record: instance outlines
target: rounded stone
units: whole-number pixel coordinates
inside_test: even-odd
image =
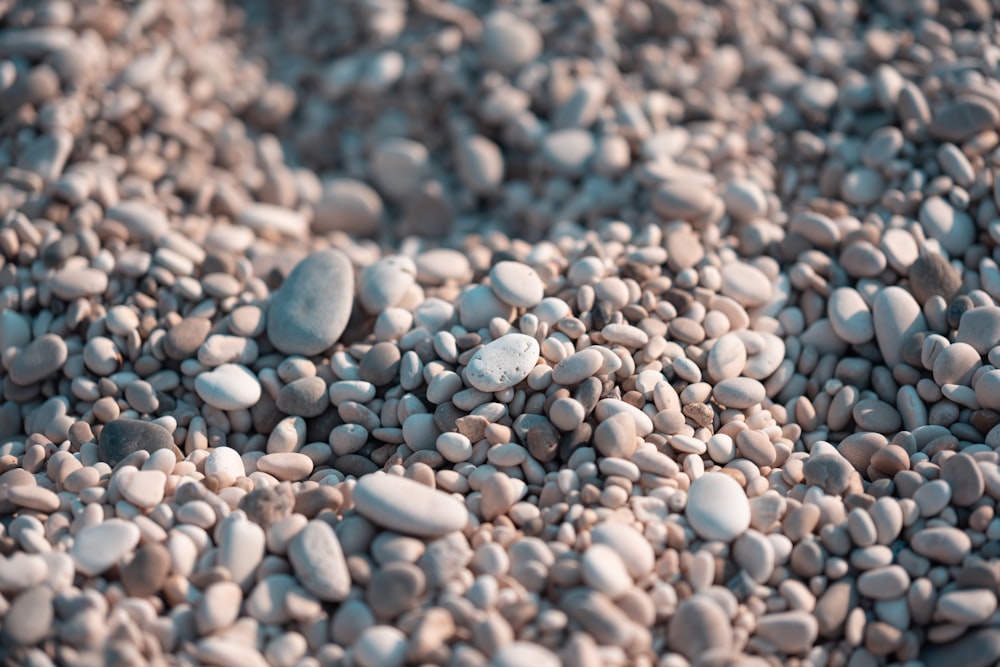
[[[836,454],[828,453],[810,456],[803,465],[803,475],[807,484],[820,487],[829,494],[839,495],[845,492],[850,484],[854,471],[850,463],[846,459]]]
[[[706,652],[712,650],[729,651],[733,642],[733,628],[724,610],[711,598],[703,594],[697,594],[680,603],[669,623],[667,631],[667,644],[670,649],[683,655],[691,661],[695,661]]]
[[[828,300],[828,313],[831,325],[839,338],[845,342],[852,344],[862,344],[871,340],[874,336],[874,329],[871,311],[861,295],[855,289],[848,287],[834,289]]]
[[[312,520],[292,540],[288,548],[288,557],[299,580],[307,590],[321,600],[333,602],[340,602],[346,598],[351,588],[351,577],[339,539],[329,524],[321,520]]]
[[[316,203],[312,225],[313,231],[322,234],[333,231],[339,231],[362,236],[370,235],[378,230],[384,210],[384,205],[378,193],[368,185],[361,181],[349,178],[337,178],[326,181],[322,187],[321,199]]]
[[[103,426],[98,441],[98,458],[111,466],[115,466],[123,459],[135,452],[141,450],[152,452],[162,449],[176,450],[171,433],[158,424],[146,421],[127,419],[116,419]]]
[[[401,356],[399,346],[390,342],[379,342],[372,346],[370,350],[366,352],[359,363],[358,371],[361,379],[368,382],[377,387],[389,385],[398,378]]]
[[[140,539],[140,530],[134,523],[121,519],[113,518],[101,523],[85,527],[76,536],[71,550],[71,554],[76,564],[77,571],[88,577],[100,575],[117,563],[136,548]]]
[[[267,336],[277,349],[287,354],[313,355],[324,351],[336,343],[345,329],[351,314],[354,297],[354,277],[352,263],[342,252],[335,250],[323,250],[311,254],[297,265],[271,300],[267,316]]]
[[[410,479],[395,475],[373,474],[360,478],[352,493],[357,512],[377,525],[406,535],[435,538],[462,529],[468,521],[468,512],[463,503],[446,493],[432,488]]]
[[[162,587],[170,571],[172,562],[169,550],[160,543],[150,543],[142,546],[137,549],[134,556],[122,570],[121,577],[124,586],[129,595],[135,597],[147,597],[156,594]]]
[[[208,372],[199,374],[195,379],[195,389],[199,397],[211,406],[220,410],[239,410],[252,407],[260,400],[262,391],[260,383],[254,373],[243,365],[226,363],[219,366]]]
[[[755,307],[765,304],[771,299],[772,291],[771,281],[764,272],[756,267],[746,263],[737,261],[725,262],[721,268],[722,283],[721,288],[722,294],[735,300],[741,305],[747,307]]]
[[[694,481],[689,489],[685,513],[688,523],[698,536],[704,539],[728,542],[734,540],[746,531],[750,524],[750,505],[745,493],[738,483],[729,475],[714,472],[706,474]]]
[[[510,333],[483,346],[470,359],[466,368],[465,375],[470,385],[481,392],[497,392],[514,386],[525,380],[539,359],[539,344],[533,337],[517,333]]]
[[[765,399],[766,393],[764,386],[755,379],[743,377],[724,379],[712,388],[712,396],[719,404],[728,408],[745,409],[753,407]]]
[[[29,343],[15,355],[7,370],[10,381],[19,386],[28,386],[48,377],[61,369],[68,358],[68,348],[63,339],[53,334],[43,334]]]
[[[949,303],[962,287],[961,273],[953,267],[943,256],[935,252],[924,252],[910,265],[908,276],[912,293],[920,304],[925,304],[930,297],[937,295],[941,296]]]
[[[325,381],[317,376],[307,376],[293,381],[281,388],[276,401],[277,408],[287,414],[307,418],[319,416],[329,407],[328,389]]]
[[[505,302],[513,306],[523,308],[531,308],[539,304],[544,297],[544,284],[536,271],[531,267],[523,263],[511,261],[501,261],[494,265],[490,272],[491,287],[496,295]]]

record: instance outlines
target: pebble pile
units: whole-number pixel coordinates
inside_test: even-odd
[[[174,1],[40,0],[0,5],[0,664],[31,666],[446,667],[768,667],[986,667],[1000,663],[1000,53],[994,10],[987,0],[719,0],[511,0]]]

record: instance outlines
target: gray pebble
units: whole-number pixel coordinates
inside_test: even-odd
[[[354,282],[353,269],[349,260],[343,253],[333,250],[324,250],[312,254],[298,264],[272,299],[268,310],[267,323],[268,337],[276,348],[287,354],[313,355],[324,351],[337,342],[346,327],[351,314],[354,294]]]

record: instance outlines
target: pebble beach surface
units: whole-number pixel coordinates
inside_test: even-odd
[[[1000,664],[1000,58],[993,5],[985,0],[590,1],[366,0],[275,2],[14,0],[0,6],[0,664],[21,666],[278,667],[526,666],[749,667],[987,667]]]

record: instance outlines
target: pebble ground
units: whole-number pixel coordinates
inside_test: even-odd
[[[1000,663],[1000,94],[995,4],[982,0],[719,0],[510,0],[176,1],[43,0],[0,3],[0,663],[21,666],[278,667],[545,666],[732,667],[987,667]]]

